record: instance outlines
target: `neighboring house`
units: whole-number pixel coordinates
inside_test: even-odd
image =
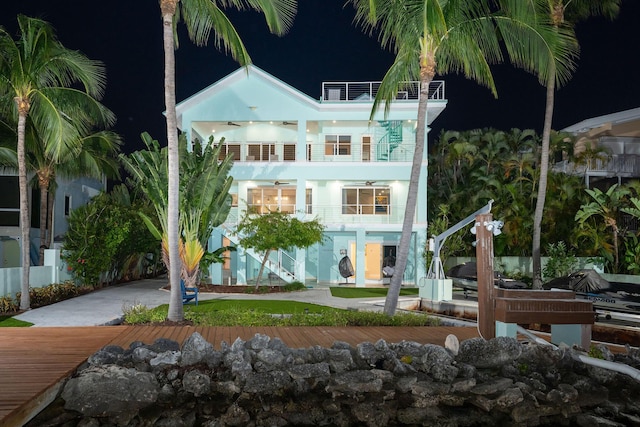
[[[574,156],[578,158],[582,157],[581,162],[575,162],[565,159],[554,166],[554,170],[584,176],[586,187],[591,188],[597,187],[605,190],[613,184],[617,183],[621,184],[632,179],[640,179],[640,108],[632,109],[587,119],[562,130],[574,134],[577,138],[574,150]]]
[[[382,110],[369,121],[373,99],[380,82],[341,82],[323,83],[320,99],[313,99],[255,66],[250,66],[236,71],[177,105],[178,126],[192,140],[206,141],[213,135],[217,145],[224,137],[222,157],[233,153],[235,161],[231,171],[234,181],[231,191],[234,203],[226,224],[215,231],[209,243],[212,249],[238,242],[233,232],[238,220],[247,209],[262,212],[277,210],[297,215],[302,219],[317,217],[325,226],[325,241],[308,249],[276,254],[267,268],[285,281],[298,280],[308,283],[354,283],[360,286],[386,283],[382,268],[395,259],[400,238],[415,142],[415,130],[418,102],[417,81],[398,93],[386,118]],[[426,275],[423,252],[426,242],[427,212],[427,152],[425,148],[413,236],[404,283],[415,284]],[[260,264],[260,255],[238,248],[224,265],[214,265],[210,271],[212,283],[246,283],[256,278]],[[429,94],[428,123],[432,122],[445,108],[444,81],[431,83]],[[345,278],[339,272],[339,262],[345,256],[350,257],[356,277]]]
[[[0,187],[2,191],[0,195],[0,268],[20,267],[21,263],[20,254],[20,243],[21,235],[19,223],[19,194],[18,177],[13,169],[0,170]],[[57,178],[57,188],[54,201],[53,228],[50,232],[52,236],[55,236],[54,245],[59,246],[60,238],[67,231],[68,225],[67,219],[72,209],[85,204],[101,191],[106,190],[106,181],[102,182],[92,179],[84,178],[72,180]],[[31,228],[30,236],[31,265],[38,265],[40,241],[39,235],[40,193],[38,189],[31,189],[29,204],[31,210],[30,215]]]

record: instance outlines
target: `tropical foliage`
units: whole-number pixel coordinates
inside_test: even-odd
[[[154,274],[158,270],[159,254],[156,241],[140,219],[139,212],[150,212],[150,208],[143,197],[131,197],[129,190],[121,184],[108,194],[103,193],[93,198],[88,204],[72,210],[69,219],[69,228],[63,239],[64,248],[63,257],[78,283],[96,288],[113,283],[119,280],[134,280]]]
[[[186,136],[182,135],[180,139],[180,196],[181,204],[179,253],[181,261],[181,275],[187,286],[195,286],[199,277],[199,265],[213,229],[224,222],[231,208],[231,198],[229,191],[233,179],[228,175],[233,163],[233,156],[228,156],[222,161],[218,160],[222,144],[215,146],[212,138],[207,145],[196,141],[191,151],[187,150]],[[148,149],[121,156],[121,160],[138,188],[151,203],[156,213],[157,223],[143,213],[142,217],[151,232],[161,244],[163,260],[170,270],[170,263],[168,255],[168,199],[167,191],[168,173],[168,148],[161,148],[157,140],[153,140],[149,134],[145,133],[141,136]]]

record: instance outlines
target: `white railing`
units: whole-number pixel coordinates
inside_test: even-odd
[[[415,138],[406,138],[396,146],[388,143],[384,144],[373,143],[369,144],[355,143],[346,146],[342,145],[334,147],[325,143],[307,143],[307,160],[311,162],[408,162],[412,161],[415,148]]]
[[[553,171],[560,172],[571,174],[590,174],[615,175],[623,174],[633,176],[640,176],[640,156],[636,155],[612,155],[607,159],[590,159],[584,164],[578,164],[567,161],[558,162],[553,167]]]
[[[407,137],[397,144],[370,142],[372,143],[353,142],[349,144],[332,145],[324,143],[307,143],[307,161],[315,162],[412,162],[415,146],[415,137],[411,134],[407,134]],[[237,141],[229,142],[225,141],[220,157],[223,158],[233,152],[235,163],[256,162],[293,162],[297,161],[295,143],[289,142],[241,142]]]
[[[401,224],[404,218],[405,204],[377,205],[319,205],[311,204],[304,207],[304,213],[303,218],[308,220],[316,218],[323,224],[340,224],[344,223],[353,224]],[[238,223],[239,207],[233,207],[230,212],[225,222],[224,227],[230,232],[235,229]],[[299,212],[303,212],[301,208]]]
[[[321,100],[325,102],[370,102],[374,99],[378,92],[381,82],[322,82],[322,96]],[[414,81],[406,83],[400,87],[396,96],[396,100],[401,101],[417,101],[419,97],[419,92],[420,82]],[[429,85],[429,100],[445,100],[445,81],[432,81]]]

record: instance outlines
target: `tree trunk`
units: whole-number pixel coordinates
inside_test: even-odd
[[[25,142],[25,130],[27,114],[19,105],[17,154],[18,160],[19,188],[20,223],[21,237],[21,256],[22,276],[20,306],[21,311],[30,309],[29,279],[30,269],[30,225],[29,216],[28,187],[26,171]]]
[[[263,272],[271,250],[267,250],[263,259],[260,270],[256,279],[256,283],[255,290],[257,291],[259,290],[260,282]]]
[[[167,131],[168,157],[168,189],[167,228],[169,256],[169,280],[171,287],[171,291],[168,314],[168,320],[173,321],[182,321],[184,317],[180,285],[181,262],[179,256],[178,241],[179,237],[179,160],[177,126],[175,91],[175,47],[173,29],[173,20],[176,10],[177,0],[162,0],[161,5],[163,21],[163,36],[165,63],[164,83]]]
[[[390,316],[394,315],[396,310],[402,282],[407,263],[409,253],[417,202],[419,181],[422,165],[426,136],[426,120],[429,84],[433,77],[425,76],[421,70],[421,81],[418,110],[416,137],[415,149],[410,176],[410,180],[401,235],[396,260],[395,271],[391,278],[388,292],[385,302],[384,313]]]
[[[534,216],[532,249],[533,267],[533,289],[542,289],[541,254],[541,224],[543,215],[546,196],[547,182],[549,163],[549,156],[550,136],[553,117],[555,89],[555,66],[551,64],[552,69],[549,75],[546,94],[546,105],[542,141],[542,146],[540,164],[540,173],[536,204]]]

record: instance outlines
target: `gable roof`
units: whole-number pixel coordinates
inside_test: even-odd
[[[238,82],[248,78],[254,78],[265,81],[276,88],[297,99],[302,103],[306,103],[310,106],[317,108],[318,102],[314,99],[254,65],[252,64],[242,67],[186,99],[176,105],[176,110],[179,124],[181,121],[181,116],[183,112],[197,105]]]
[[[564,131],[577,134],[582,133],[607,125],[616,125],[628,122],[640,120],[640,107],[632,109],[626,110],[615,113],[600,116],[584,120],[573,125],[565,128]]]

